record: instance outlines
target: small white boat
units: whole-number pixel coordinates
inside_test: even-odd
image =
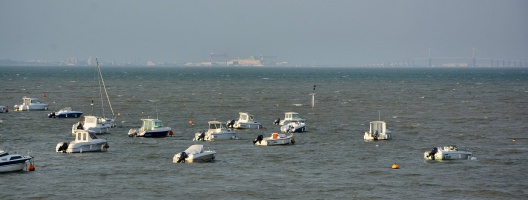
[[[295,121],[291,121],[291,122],[280,127],[281,131],[281,132],[286,133],[301,132],[305,132],[306,130],[306,124],[303,122]]]
[[[107,133],[109,129],[115,127],[115,125],[114,120],[108,118],[104,118],[95,116],[84,116],[84,120],[82,120],[72,125],[72,134],[75,134],[76,129],[77,130],[84,130],[92,133],[101,134]]]
[[[433,148],[432,151],[428,152],[424,152],[424,159],[429,160],[456,160],[467,159],[471,159],[472,153],[468,151],[459,151],[457,147],[454,145],[449,145],[451,146],[437,147]]]
[[[24,111],[43,110],[48,110],[48,104],[44,103],[43,103],[37,98],[33,98],[23,97],[23,104],[21,105],[15,105],[14,108],[15,111]]]
[[[369,131],[366,131],[364,135],[364,140],[388,140],[392,139],[391,131],[388,128],[387,130],[386,123],[383,121],[374,121],[370,122],[370,127]]]
[[[139,128],[133,128],[129,130],[128,135],[130,137],[153,137],[157,138],[161,137],[165,137],[169,135],[172,136],[173,133],[171,128],[169,127],[164,127],[162,121],[157,119],[141,119],[143,123],[141,127]]]
[[[101,152],[106,151],[109,147],[108,143],[106,139],[98,139],[95,133],[82,130],[75,130],[75,140],[70,142],[61,142],[56,145],[56,152],[63,153],[74,153],[95,152]]]
[[[253,142],[255,145],[262,146],[284,145],[293,144],[295,143],[295,139],[293,138],[293,134],[287,135],[283,133],[271,133],[273,134],[269,137],[264,138],[263,135],[259,135]]]
[[[217,121],[209,121],[208,124],[209,124],[209,128],[207,132],[197,132],[195,135],[194,141],[199,141],[199,140],[203,141],[224,140],[234,139],[238,139],[238,138],[235,131],[230,129],[227,129],[226,123],[221,122]]]
[[[293,112],[286,112],[285,114],[285,118],[281,120],[280,118],[275,121],[274,124],[277,125],[286,125],[290,123],[291,122],[300,122],[305,123],[305,119],[299,117],[299,113]]]
[[[9,111],[7,106],[0,106],[0,113],[8,113]]]
[[[19,171],[24,169],[28,161],[29,161],[34,158],[33,157],[28,155],[29,156],[22,156],[18,154],[10,154],[6,151],[0,150],[0,172],[8,172]]]
[[[210,162],[214,161],[216,152],[212,150],[204,150],[203,145],[192,145],[184,151],[180,153],[175,154],[173,158],[173,163],[183,163],[187,162],[191,163],[196,162]]]
[[[71,107],[66,107],[56,112],[53,112],[49,114],[48,115],[49,118],[79,118],[83,113],[79,111],[73,111]]]
[[[232,121],[228,123],[228,127],[234,128],[237,129],[260,129],[262,128],[262,124],[256,121],[254,121],[254,116],[248,113],[244,112],[239,112],[239,119],[236,121],[232,120]]]

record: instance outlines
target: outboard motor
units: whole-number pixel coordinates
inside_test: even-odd
[[[379,134],[379,133],[377,130],[373,135],[374,140],[378,140]]]
[[[258,136],[253,142],[255,145],[257,141],[260,145],[261,143],[261,142],[263,139],[263,135],[258,135]]]
[[[227,126],[229,128],[233,128],[235,123],[235,120],[230,120],[232,121],[228,121]]]
[[[274,125],[279,125],[280,123],[280,118],[278,118],[278,119],[274,121]]]
[[[55,112],[53,112],[47,115],[49,116],[47,117],[52,118],[56,118],[56,116]]]
[[[188,156],[185,152],[184,150],[183,152],[181,152],[180,156],[177,162],[178,163],[185,163],[185,159],[189,157]]]
[[[435,160],[435,155],[438,151],[438,150],[436,147],[432,149],[432,150],[428,155],[429,158],[430,156],[432,160]]]
[[[197,140],[205,141],[205,133],[203,130],[202,132],[199,136]]]
[[[60,143],[56,146],[58,146],[57,151],[58,152],[66,153],[66,151],[69,145],[68,142],[62,142],[62,144]]]

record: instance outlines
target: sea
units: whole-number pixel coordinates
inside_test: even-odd
[[[0,67],[0,105],[9,106],[9,113],[0,113],[0,150],[26,155],[31,152],[36,170],[0,174],[0,199],[527,199],[528,192],[528,68],[364,68],[330,67],[118,67],[100,65],[112,107],[101,98],[95,66],[79,67],[54,66],[46,67]],[[117,127],[98,137],[109,140],[109,152],[72,154],[55,153],[57,142],[72,141],[71,127],[79,118],[51,119],[47,115],[65,106],[89,114],[109,117],[116,116]],[[197,142],[192,140],[196,132],[208,130],[208,121],[226,121],[238,118],[239,112],[248,112],[264,125],[264,129],[236,130],[239,140]],[[298,112],[306,121],[308,131],[294,134],[296,144],[284,146],[255,146],[252,141],[259,135],[269,136],[281,130],[272,121],[284,117],[284,112]],[[141,118],[158,118],[173,130],[173,136],[164,138],[136,138],[127,136],[129,129],[141,126]],[[194,144],[202,144],[207,149],[216,150],[216,161],[211,163],[173,163],[173,156]],[[441,147],[454,144],[461,150],[471,151],[474,157],[469,160],[439,161],[424,161],[423,154],[435,147]],[[384,120],[392,133],[393,140],[372,142],[362,139],[371,121]],[[49,111],[14,112],[13,106],[21,103],[24,96],[38,98],[49,105]],[[400,169],[391,169],[395,163]]]

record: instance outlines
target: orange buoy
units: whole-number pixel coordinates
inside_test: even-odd
[[[121,116],[123,114],[119,113],[118,112],[118,116]]]
[[[173,131],[171,129],[169,132],[170,137],[171,136],[173,135]]]
[[[35,166],[32,164],[31,163],[28,167],[28,171],[34,171],[35,170]]]
[[[392,166],[392,169],[399,169],[399,167],[395,162]]]
[[[192,126],[193,122],[192,119],[191,121],[190,119],[189,124],[191,124]]]
[[[512,141],[515,142],[516,142],[516,139],[514,137]]]

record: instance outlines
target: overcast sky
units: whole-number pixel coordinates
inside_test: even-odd
[[[287,0],[152,0],[145,1],[131,0],[84,0],[80,1],[62,0],[2,0],[0,4],[0,59],[27,60],[33,59],[50,60],[62,60],[72,57],[84,60],[90,56],[121,62],[128,60],[175,62],[190,62],[207,61],[210,53],[227,54],[231,58],[239,57],[244,58],[254,55],[277,56],[279,60],[302,64],[331,64],[341,65],[403,60],[415,57],[427,57],[428,49],[432,48],[432,56],[470,56],[474,47],[478,57],[486,57],[528,60],[528,1],[524,0]]]

